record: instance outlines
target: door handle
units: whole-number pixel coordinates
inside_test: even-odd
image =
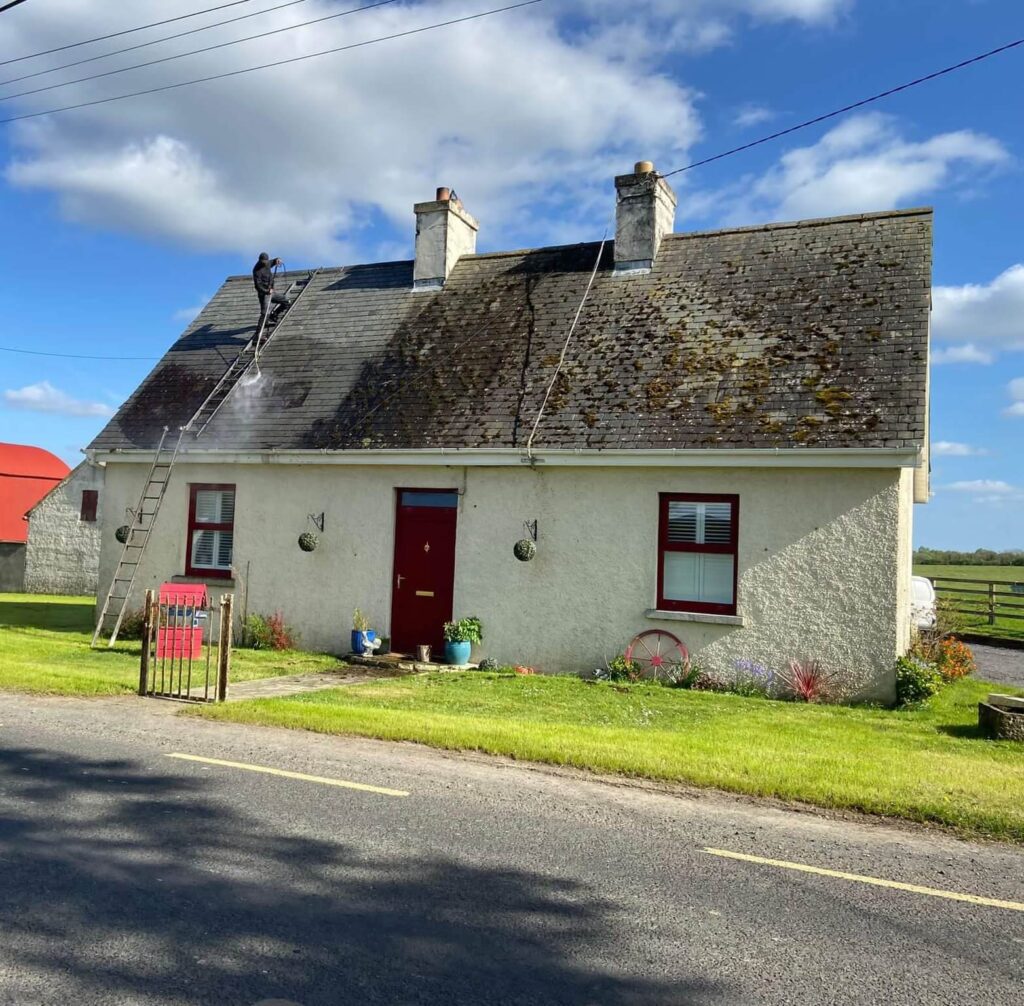
[[[402,580],[406,578],[402,574],[396,574],[397,582],[396,589],[400,589]]]

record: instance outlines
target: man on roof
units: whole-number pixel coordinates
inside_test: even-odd
[[[252,271],[254,284],[260,303],[260,322],[262,326],[265,316],[272,310],[274,305],[285,305],[289,302],[285,296],[274,294],[274,267],[281,265],[283,260],[276,257],[271,259],[267,252],[261,252]]]

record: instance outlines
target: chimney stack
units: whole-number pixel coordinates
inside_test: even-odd
[[[445,187],[439,187],[434,201],[415,204],[416,228],[414,276],[414,290],[437,290],[443,286],[455,264],[462,255],[475,253],[478,222],[466,212],[457,196]]]
[[[615,272],[620,273],[648,272],[653,266],[662,238],[673,231],[677,199],[670,185],[656,173],[652,161],[639,161],[635,166],[633,174],[615,177],[617,198],[616,215],[616,233],[614,250]]]

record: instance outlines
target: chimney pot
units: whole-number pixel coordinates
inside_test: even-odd
[[[650,161],[644,160],[636,162],[634,172],[637,175],[651,174],[654,170],[654,164]]]
[[[451,195],[450,188],[441,186],[436,189],[436,200],[440,202],[446,202],[450,200]]]

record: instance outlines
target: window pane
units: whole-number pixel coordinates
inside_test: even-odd
[[[456,508],[458,504],[458,494],[454,492],[434,492],[402,491],[401,496],[401,506],[426,507]]]
[[[680,501],[668,501],[668,542],[673,543],[694,543],[698,541],[699,504]]]
[[[733,581],[734,557],[730,555],[695,553],[663,552],[664,570],[663,594],[667,600],[688,601],[717,604],[733,604]]]
[[[233,541],[233,534],[229,532],[200,530],[193,532],[191,565],[195,568],[214,569],[230,569],[232,559]]]
[[[199,523],[232,523],[234,515],[234,490],[201,490],[196,493],[195,520]]]
[[[732,539],[732,505],[727,502],[703,503],[673,500],[668,502],[668,542],[675,544],[715,544],[728,545]]]

